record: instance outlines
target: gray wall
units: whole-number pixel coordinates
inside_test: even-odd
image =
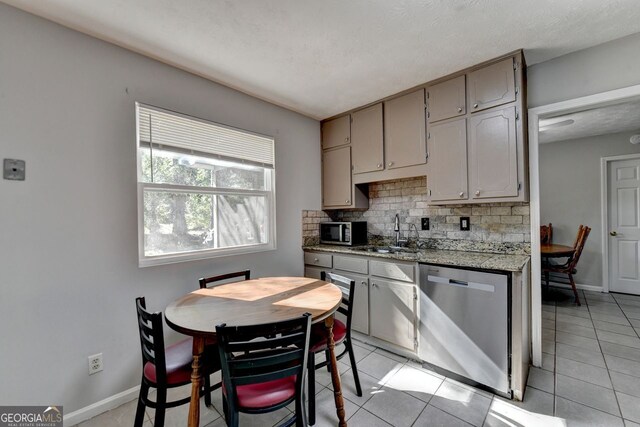
[[[633,133],[627,132],[544,144],[540,144],[540,184],[541,224],[553,223],[553,242],[561,244],[573,245],[579,224],[589,225],[592,229],[577,268],[576,283],[602,286],[602,256],[601,197],[600,190],[601,180],[600,165],[602,157],[640,152],[640,147],[629,144],[629,138]]]
[[[21,182],[0,181],[0,226],[2,247],[0,251],[0,334],[1,338],[0,397],[1,404],[63,404],[66,414],[139,384],[140,352],[134,309],[134,297],[145,294],[151,309],[163,309],[171,300],[198,287],[197,279],[203,275],[249,268],[254,276],[302,275],[301,210],[320,209],[320,134],[318,122],[128,51],[0,4],[0,158],[19,158],[27,161],[27,181]],[[139,101],[276,137],[278,251],[139,269],[137,263],[136,172],[134,102]],[[104,372],[88,377],[87,355],[104,352]],[[178,337],[168,332],[170,341]]]
[[[629,36],[569,54],[527,68],[528,105],[530,108],[629,86],[640,84],[640,33]]]

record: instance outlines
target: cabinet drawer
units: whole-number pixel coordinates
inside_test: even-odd
[[[370,267],[371,275],[402,281],[414,283],[415,281],[415,266],[412,264],[399,264],[390,262],[378,261],[370,261]]]
[[[332,255],[328,254],[315,253],[311,253],[305,252],[304,257],[304,264],[309,265],[330,268],[332,267]]]
[[[334,269],[352,272],[364,274],[368,274],[368,260],[363,258],[357,258],[335,255],[333,261]]]

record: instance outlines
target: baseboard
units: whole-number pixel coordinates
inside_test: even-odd
[[[73,426],[119,406],[137,398],[140,389],[139,385],[111,396],[107,398],[87,406],[71,413],[64,415],[63,422],[65,426]]]

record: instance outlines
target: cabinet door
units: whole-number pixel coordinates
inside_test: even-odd
[[[325,149],[341,146],[350,143],[351,136],[350,121],[350,116],[346,115],[323,123],[321,128],[322,132],[322,148]]]
[[[515,74],[513,58],[509,58],[500,62],[472,72],[468,76],[468,91],[469,111],[474,112],[515,101]]]
[[[349,206],[351,203],[352,187],[351,174],[351,162],[350,147],[346,146],[340,148],[323,151],[322,162],[323,206],[328,207]]]
[[[458,77],[435,85],[427,88],[428,118],[430,123],[466,114],[466,103],[465,76],[463,75]]]
[[[386,168],[391,169],[398,168],[426,163],[426,119],[424,97],[424,88],[408,94],[385,102],[384,127],[385,154]]]
[[[415,335],[416,303],[415,295],[416,289],[415,285],[381,280],[376,278],[371,278],[370,287],[370,332],[372,336],[411,350],[415,351]]]
[[[356,112],[352,114],[351,132],[353,172],[353,174],[383,170],[384,166],[383,147],[383,115],[382,104],[380,103]]]
[[[518,195],[517,152],[515,106],[504,109],[496,109],[473,116],[469,121],[469,133],[470,191],[473,199],[504,197],[513,197]]]
[[[430,127],[428,136],[430,161],[428,166],[427,181],[431,201],[468,200],[467,163],[467,147],[466,120],[463,118],[452,121],[435,124]]]
[[[355,290],[352,313],[352,329],[367,335],[369,334],[369,281],[368,277],[342,271],[334,271],[336,274],[341,275],[355,281]],[[346,323],[346,318],[343,314],[336,313],[336,317],[340,320]]]

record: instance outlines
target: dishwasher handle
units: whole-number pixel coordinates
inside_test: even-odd
[[[478,290],[488,292],[495,292],[495,286],[487,284],[473,282],[469,282],[441,277],[439,276],[427,275],[427,280],[430,282],[459,287]]]

